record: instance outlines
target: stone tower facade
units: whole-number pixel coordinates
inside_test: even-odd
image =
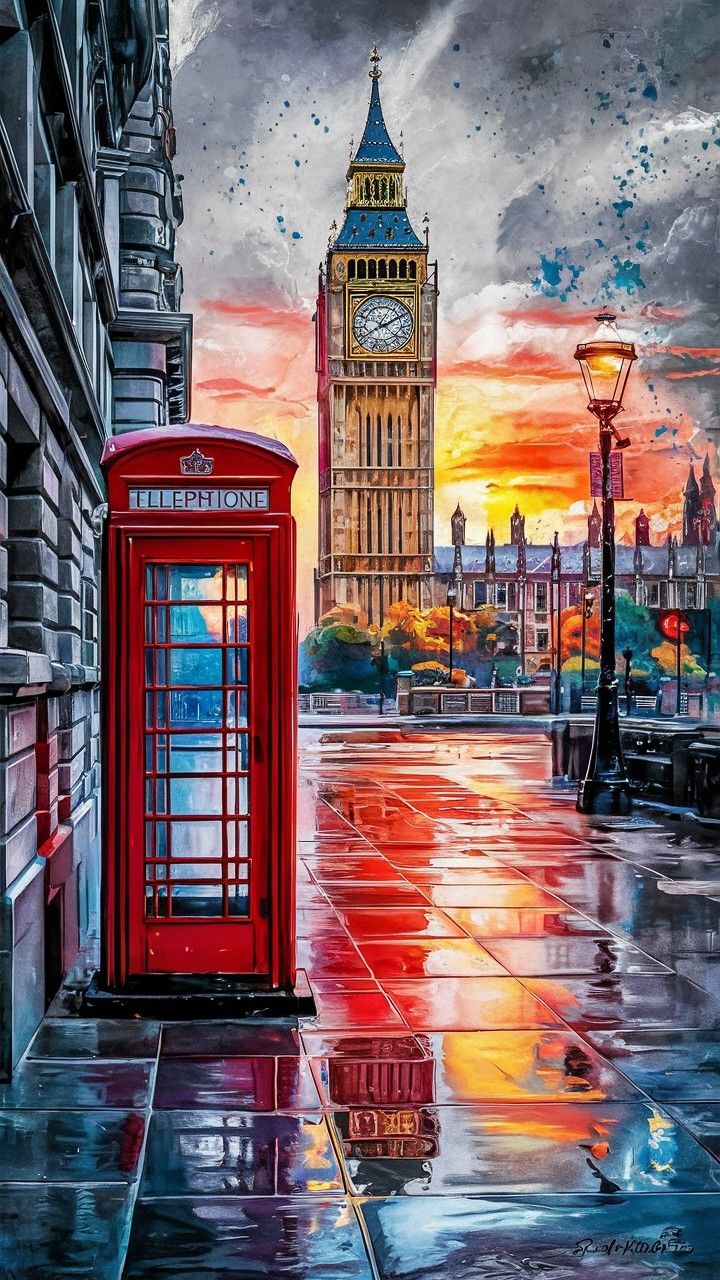
[[[371,54],[371,100],[364,134],[347,172],[348,189],[342,229],[333,228],[325,264],[321,267],[317,316],[317,356],[319,423],[319,547],[315,613],[320,617],[335,605],[350,604],[367,615],[368,622],[381,624],[391,603],[402,600],[418,608],[432,604],[433,568],[434,409],[436,374],[437,265],[428,263],[428,235],[422,241],[412,228],[406,210],[403,157],[390,140],[383,117],[379,89],[379,54]]]

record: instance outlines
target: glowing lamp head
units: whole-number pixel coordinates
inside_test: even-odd
[[[449,607],[455,607],[458,596],[457,589],[452,582],[448,587],[446,602]]]
[[[580,365],[589,399],[589,408],[597,417],[609,420],[615,417],[621,408],[626,384],[632,362],[637,358],[634,344],[623,341],[615,325],[615,315],[607,310],[597,315],[598,328],[590,341],[578,344],[574,356]]]

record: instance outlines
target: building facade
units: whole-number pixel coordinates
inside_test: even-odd
[[[99,547],[104,497],[97,463],[111,430],[184,421],[187,416],[190,320],[178,314],[181,282],[174,260],[174,229],[182,214],[173,172],[166,0],[58,0],[29,4],[6,0],[0,6],[0,1076],[8,1076],[68,970],[99,931]]]
[[[333,224],[326,261],[321,268],[316,319],[319,433],[319,539],[316,590],[316,618],[337,604],[352,604],[367,615],[369,622],[382,623],[389,604],[400,599],[423,609],[432,603],[433,571],[434,408],[436,368],[437,265],[428,263],[428,235],[421,241],[409,223],[404,186],[405,162],[388,135],[381,106],[379,56],[374,49],[371,58],[371,100],[364,134],[350,164],[344,220],[340,230]]]
[[[458,506],[451,520],[452,545],[436,548],[435,605],[444,605],[450,581],[458,585],[458,607],[470,612],[490,607],[497,611],[499,648],[517,654],[524,673],[553,670],[557,657],[558,617],[565,608],[580,607],[586,592],[595,598],[599,592],[601,517],[595,502],[588,518],[588,536],[585,542],[563,546],[556,535],[553,543],[538,545],[525,541],[525,520],[517,505],[510,519],[510,540],[498,545],[493,529],[488,530],[484,545],[465,544],[466,518]],[[683,540],[670,536],[659,545],[650,545],[649,520],[642,509],[636,518],[634,545],[616,544],[616,588],[646,608],[664,610],[704,610],[712,599],[720,597],[720,554],[713,484],[706,459],[702,495],[697,484],[685,487],[683,526],[689,536]],[[705,501],[701,526],[691,518],[696,500],[695,488]],[[716,529],[712,541],[707,531]]]

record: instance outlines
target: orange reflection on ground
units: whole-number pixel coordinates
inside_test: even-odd
[[[484,1100],[522,1101],[537,1097],[549,1102],[568,1101],[568,1095],[580,1096],[586,1102],[604,1101],[608,1095],[600,1080],[597,1060],[591,1058],[580,1041],[566,1034],[527,1032],[486,1032],[476,1035],[450,1035],[438,1037],[443,1083],[458,1100],[480,1098]]]

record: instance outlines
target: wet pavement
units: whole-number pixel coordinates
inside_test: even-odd
[[[542,735],[303,731],[300,786],[299,959],[316,993],[318,1016],[300,1021],[163,1024],[75,1019],[54,1006],[10,1085],[0,1086],[0,1280],[265,1277],[271,1280],[504,1280],[523,1275],[559,1280],[592,1274],[603,1280],[717,1280],[720,1272],[720,866],[718,835],[694,823],[662,822],[641,810],[621,825],[589,822],[574,811],[572,795],[548,787],[549,749]]]

